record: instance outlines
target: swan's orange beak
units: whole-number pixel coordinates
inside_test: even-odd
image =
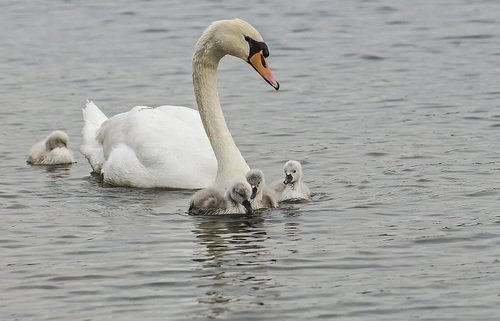
[[[279,88],[279,84],[275,79],[271,71],[265,58],[262,50],[253,55],[249,58],[249,62],[252,66],[262,77],[268,83],[275,89],[278,90]]]

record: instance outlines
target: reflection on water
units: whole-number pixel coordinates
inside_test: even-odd
[[[261,298],[256,294],[263,288],[268,288],[273,279],[262,272],[265,266],[274,262],[265,258],[270,254],[264,244],[268,236],[265,230],[263,217],[258,213],[251,217],[236,215],[224,217],[196,217],[196,227],[193,231],[198,243],[206,248],[205,253],[196,253],[194,261],[199,262],[203,272],[198,277],[200,281],[199,288],[203,289],[204,296],[198,299],[200,303],[207,304],[210,311],[209,315],[215,317],[232,310],[238,310],[238,306],[260,305],[265,298]],[[256,266],[260,269],[257,277],[253,271]]]
[[[28,165],[26,166],[30,166],[33,171],[46,172],[46,182],[50,183],[54,183],[55,182],[59,179],[66,179],[70,177],[71,173],[72,164],[62,164],[60,165]]]
[[[201,260],[204,267],[222,267],[227,260],[225,259],[226,255],[237,253],[251,256],[258,256],[258,252],[262,249],[262,243],[266,238],[266,233],[263,226],[263,218],[258,214],[251,217],[236,215],[229,215],[226,217],[196,217],[199,222],[196,230],[193,230],[199,243],[207,246],[207,260]],[[246,264],[244,260],[237,260],[238,264],[242,265]],[[228,258],[230,262],[234,260]]]
[[[264,316],[255,313],[255,309],[264,306],[271,307],[275,305],[274,301],[281,297],[280,289],[285,286],[286,277],[275,278],[275,273],[287,267],[278,262],[285,257],[297,255],[300,251],[301,229],[299,212],[293,209],[282,209],[281,216],[273,225],[274,232],[269,233],[266,229],[269,225],[273,211],[260,211],[251,217],[240,215],[209,217],[192,216],[194,225],[193,231],[197,243],[201,246],[200,252],[195,252],[193,261],[201,264],[195,276],[198,280],[198,288],[202,290],[202,295],[197,301],[207,307],[207,315],[214,318],[219,317],[238,317],[249,318],[248,313],[257,321]]]

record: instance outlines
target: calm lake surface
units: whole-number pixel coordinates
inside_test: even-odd
[[[0,2],[0,320],[497,320],[500,313],[500,1],[417,1],[203,1],[20,1]],[[90,174],[90,166],[79,151],[84,99],[92,99],[109,117],[137,105],[174,104],[195,107],[191,78],[191,59],[196,41],[210,21],[236,17],[246,19],[260,31],[271,49],[269,63],[282,88],[276,93],[250,66],[230,56],[221,62],[218,88],[229,128],[250,166],[262,169],[270,182],[281,177],[281,167],[288,158],[302,161],[305,180],[315,194],[311,202],[286,205],[251,216],[193,217],[186,213],[192,191],[118,188],[104,185]],[[30,146],[56,128],[68,132],[78,164],[68,167],[30,167],[25,162]]]

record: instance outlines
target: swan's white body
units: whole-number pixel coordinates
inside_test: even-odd
[[[86,156],[95,172],[102,174],[104,181],[113,185],[140,187],[163,187],[192,189],[206,187],[214,184],[225,189],[234,181],[243,180],[249,168],[236,145],[229,131],[218,99],[216,74],[219,61],[224,56],[229,54],[250,62],[250,58],[257,57],[252,63],[253,67],[277,90],[279,86],[272,76],[263,57],[264,70],[258,64],[257,55],[264,55],[264,51],[254,52],[247,37],[255,43],[260,44],[263,38],[252,26],[241,19],[217,21],[207,28],[198,41],[193,59],[193,83],[199,112],[186,107],[172,106],[164,106],[153,108],[138,106],[127,112],[116,115],[108,119],[92,102],[88,102],[83,112],[84,118],[82,153]]]
[[[215,187],[211,187],[200,190],[193,195],[190,201],[189,211],[191,214],[202,215],[213,215],[236,214],[241,214],[248,213],[252,206],[250,202],[251,188],[249,184],[242,182],[237,182],[233,184],[225,191],[221,188]]]
[[[281,180],[274,183],[272,185],[273,190],[279,195],[278,199],[280,202],[290,200],[309,200],[311,197],[311,193],[309,187],[302,180],[302,167],[300,162],[291,160],[286,162],[283,168],[284,172],[284,180]]]
[[[277,197],[274,191],[266,185],[264,175],[262,171],[258,169],[251,169],[246,175],[246,179],[252,188],[252,193],[253,199],[250,200],[253,209],[270,208],[275,208],[278,206],[276,198]]]
[[[49,165],[70,164],[76,162],[72,153],[68,146],[69,138],[67,134],[61,131],[54,131],[43,140],[33,145],[30,150],[27,162],[33,165]]]
[[[217,162],[209,141],[206,135],[198,112],[190,108],[174,106],[164,106],[153,108],[138,106],[127,112],[116,115],[108,120],[92,102],[88,102],[84,111],[85,126],[84,131],[84,143],[81,147],[81,151],[88,159],[94,171],[103,175],[105,182],[118,186],[196,188],[208,186],[214,182],[217,170]],[[92,120],[101,126],[91,126]],[[93,137],[90,133],[96,133]]]

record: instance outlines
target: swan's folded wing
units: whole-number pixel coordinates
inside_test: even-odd
[[[164,106],[157,108],[138,106],[125,113],[117,114],[102,124],[97,136],[97,142],[102,146],[103,156],[105,160],[107,173],[116,177],[129,176],[122,179],[144,187],[157,186],[191,188],[201,187],[209,185],[215,180],[217,169],[217,163],[209,141],[206,136],[198,111],[184,107],[170,106]],[[111,153],[120,153],[119,157],[114,157]],[[144,184],[137,183],[144,180]]]

